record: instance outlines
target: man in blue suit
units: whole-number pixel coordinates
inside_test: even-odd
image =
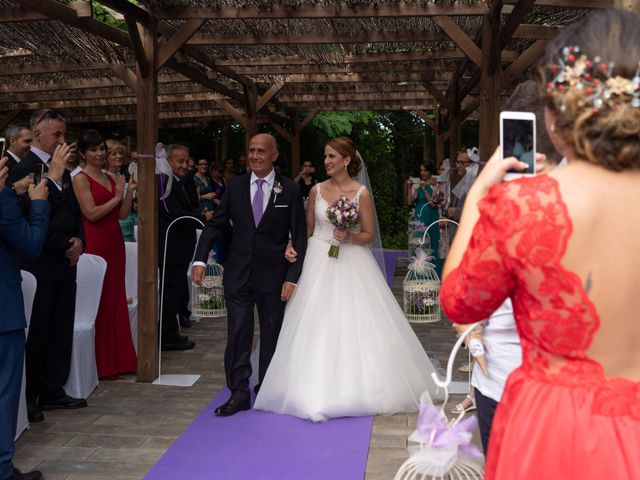
[[[21,285],[20,256],[33,259],[39,256],[47,234],[50,207],[47,201],[48,191],[46,180],[42,180],[38,186],[33,186],[29,168],[23,168],[19,164],[13,167],[10,176],[7,175],[6,157],[0,160],[0,303],[2,310],[0,317],[0,413],[0,480],[39,480],[45,477],[38,471],[22,473],[13,466],[12,460],[15,449],[15,438],[25,347],[25,331],[26,323]],[[28,221],[23,215],[18,202],[18,194],[25,193],[27,188],[31,202]]]

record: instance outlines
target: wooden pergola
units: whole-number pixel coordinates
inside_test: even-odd
[[[319,112],[334,110],[411,110],[421,117],[436,137],[436,161],[445,158],[445,142],[449,142],[449,155],[455,157],[460,144],[461,125],[469,117],[480,120],[480,152],[491,152],[498,143],[498,115],[502,101],[541,55],[546,42],[566,25],[597,9],[618,5],[637,9],[637,2],[628,0],[438,0],[424,1],[246,0],[242,2],[219,0],[140,0],[140,6],[125,0],[100,0],[115,18],[121,18],[127,30],[113,27],[94,18],[90,1],[46,0],[0,0],[0,129],[38,107],[56,108],[73,124],[136,124],[139,161],[139,233],[138,380],[152,382],[158,374],[157,313],[158,308],[156,268],[157,262],[157,197],[153,156],[159,128],[185,128],[241,124],[248,138],[258,131],[258,124],[266,123],[291,144],[292,172],[297,173],[300,162],[300,133]]]

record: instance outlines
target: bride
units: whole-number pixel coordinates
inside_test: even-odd
[[[363,166],[353,141],[345,136],[326,142],[324,163],[330,179],[311,188],[307,212],[308,244],[302,274],[294,294],[287,304],[283,325],[274,355],[258,394],[254,408],[293,415],[314,421],[324,421],[330,418],[418,411],[420,395],[426,390],[435,398],[436,388],[430,377],[434,367],[405,318],[385,279],[370,249],[376,222],[372,196],[366,187],[353,179]],[[327,219],[325,213],[328,207],[342,195],[359,203],[360,227],[353,231],[335,228]],[[340,243],[339,258],[329,258],[328,253],[332,240]]]

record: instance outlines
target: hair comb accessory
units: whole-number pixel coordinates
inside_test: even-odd
[[[546,86],[546,91],[551,94],[562,93],[573,87],[584,91],[584,96],[578,103],[582,106],[590,105],[596,110],[600,110],[606,106],[608,101],[614,97],[629,97],[628,101],[632,107],[640,108],[640,62],[632,79],[625,78],[618,75],[612,77],[613,62],[606,63],[598,55],[592,60],[582,53],[578,46],[565,46],[562,51],[562,57],[557,64],[553,64],[550,69],[556,76]],[[563,104],[560,110],[565,110]]]

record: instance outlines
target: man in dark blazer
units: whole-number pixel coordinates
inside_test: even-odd
[[[202,225],[196,221],[201,219],[184,187],[184,179],[188,172],[188,164],[189,152],[187,147],[180,145],[170,145],[167,149],[167,159],[173,175],[171,190],[167,198],[159,201],[158,230],[158,258],[161,277],[164,268],[164,284],[163,291],[161,345],[163,350],[186,350],[194,347],[196,343],[180,335],[178,329],[177,316],[188,302],[187,273],[196,243],[196,229]],[[166,262],[163,266],[163,257],[166,233],[170,223],[180,217],[188,217],[194,220],[182,219],[172,225],[168,237]],[[168,178],[159,177],[162,184],[161,193],[167,188]]]
[[[231,398],[214,412],[220,416],[227,416],[250,408],[249,379],[251,372],[250,358],[254,327],[254,305],[257,306],[260,328],[259,383],[263,379],[275,349],[282,323],[286,302],[292,294],[301,272],[307,240],[303,202],[299,186],[290,179],[276,174],[273,165],[278,156],[276,139],[269,134],[258,134],[251,139],[249,146],[249,158],[251,173],[245,173],[230,180],[220,203],[203,232],[197,247],[192,277],[196,283],[201,283],[204,277],[207,256],[216,239],[231,224],[232,238],[225,266],[223,282],[227,308],[228,336],[224,359],[227,385],[231,392]],[[299,259],[293,263],[286,262],[284,255],[290,237]]]
[[[30,126],[34,137],[31,149],[21,163],[29,166],[38,179],[41,175],[47,179],[51,211],[48,231],[42,254],[34,261],[24,261],[22,267],[34,275],[38,282],[33,308],[26,348],[26,391],[29,422],[41,422],[45,417],[41,410],[82,408],[87,406],[86,400],[67,396],[63,388],[68,378],[71,360],[76,298],[76,265],[84,247],[84,233],[80,209],[74,194],[70,174],[64,167],[70,154],[70,148],[65,143],[66,124],[64,118],[54,110],[44,109],[35,112],[31,117]]]
[[[29,128],[15,125],[9,125],[5,131],[6,155],[8,159],[7,166],[9,170],[18,163],[25,157],[29,150],[32,142],[32,135]]]
[[[25,347],[25,331],[26,323],[23,298],[21,287],[20,257],[24,256],[33,259],[39,255],[46,237],[50,207],[46,199],[48,194],[46,182],[41,182],[38,187],[31,186],[29,190],[30,202],[29,222],[24,218],[18,203],[18,198],[15,191],[4,185],[7,174],[7,168],[3,168],[6,158],[0,161],[0,304],[3,310],[0,319],[0,479],[20,480],[21,479],[34,480],[43,479],[42,474],[37,471],[22,473],[13,467],[12,460],[15,450],[15,439]],[[21,166],[14,166],[11,173],[15,173]],[[16,180],[24,178],[28,173],[21,175]]]

